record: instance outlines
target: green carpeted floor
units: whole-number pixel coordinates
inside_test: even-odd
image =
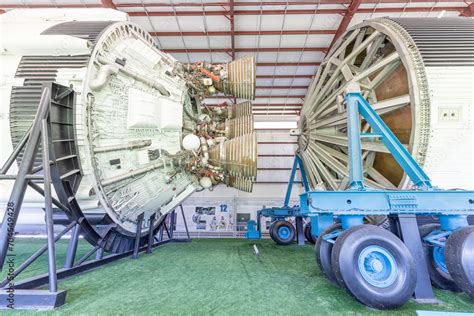
[[[188,243],[180,243],[168,244],[154,250],[152,255],[141,254],[139,260],[124,259],[103,268],[60,282],[60,289],[68,289],[66,305],[56,310],[43,313],[58,315],[196,315],[352,315],[381,314],[382,312],[369,309],[358,303],[349,294],[327,283],[316,266],[311,245],[300,247],[296,245],[285,247],[277,246],[270,240],[253,241],[234,239],[207,240],[198,239]],[[400,309],[382,313],[389,315],[415,315],[416,309],[444,311],[474,312],[474,302],[466,295],[440,291],[436,291],[436,297],[443,302],[438,305],[420,305],[410,302]],[[17,240],[16,250],[18,260],[39,245],[41,241],[25,241]],[[27,271],[29,275],[46,270],[46,257],[41,260]],[[257,259],[252,248],[253,244],[257,245],[261,253],[260,261]],[[0,314],[32,314],[32,312],[20,311],[6,312],[0,310]],[[66,244],[61,243],[58,250],[58,256],[63,257]],[[84,253],[91,247],[82,242],[79,252]]]

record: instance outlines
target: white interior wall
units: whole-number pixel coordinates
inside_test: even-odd
[[[200,192],[196,192],[189,198],[182,203],[189,229],[194,232],[200,231],[192,219],[197,207],[208,208],[215,208],[218,222],[224,216],[227,224],[224,229],[219,228],[215,229],[211,226],[213,216],[205,216],[206,228],[201,231],[221,233],[225,231],[233,231],[238,230],[236,226],[238,214],[249,214],[250,219],[256,219],[256,212],[263,207],[282,206],[285,196],[293,162],[293,156],[296,149],[296,137],[289,135],[289,129],[296,127],[296,121],[287,117],[278,116],[278,117],[265,116],[256,118],[256,130],[258,142],[257,180],[254,184],[252,193],[243,192],[221,185],[215,187],[213,191],[205,190]],[[38,199],[26,201],[18,221],[19,227],[25,227],[25,225],[34,225],[34,230],[41,230],[44,223],[43,203],[38,195]],[[290,205],[299,204],[298,197],[303,191],[300,176],[297,172],[296,182],[293,187]],[[184,231],[184,223],[178,215],[177,231]],[[265,218],[262,222],[262,227],[265,228]],[[227,212],[220,212],[224,207]]]
[[[254,184],[252,193],[243,192],[221,185],[217,187],[212,191],[207,190],[195,193],[183,203],[184,210],[189,229],[192,233],[202,231],[220,233],[245,229],[245,227],[237,227],[239,220],[239,214],[248,214],[250,218],[256,220],[257,216],[257,211],[263,207],[275,207],[282,206],[285,197],[293,163],[295,151],[297,147],[297,138],[289,135],[289,128],[296,128],[296,121],[287,119],[283,120],[271,118],[258,118],[255,124],[258,142],[257,180]],[[290,205],[299,205],[299,196],[303,191],[300,174],[297,173],[291,196]],[[195,211],[200,208],[214,208],[215,215],[201,215],[201,221],[206,221],[206,228],[202,230],[202,225],[196,218],[199,214]],[[181,232],[185,228],[180,214],[177,223],[177,230]],[[265,231],[265,222],[269,219],[262,219],[262,227]],[[227,225],[219,225],[223,219]],[[244,226],[243,222],[239,223]]]

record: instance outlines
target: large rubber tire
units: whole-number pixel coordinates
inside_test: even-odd
[[[335,275],[333,271],[331,257],[332,250],[333,248],[333,244],[324,240],[323,236],[333,232],[342,228],[341,224],[333,224],[323,231],[317,239],[315,246],[315,253],[316,261],[320,269],[328,281],[335,285],[339,287],[340,286]]]
[[[275,222],[272,222],[269,227],[268,232],[269,230],[269,234],[272,240],[274,240],[273,233],[273,226]]]
[[[304,233],[306,240],[312,244],[315,244],[316,240],[316,239],[311,233],[311,223],[309,222],[310,223],[305,224],[304,229]]]
[[[273,224],[272,229],[272,235],[271,233],[272,238],[277,244],[282,245],[290,245],[293,241],[295,238],[296,234],[294,226],[289,222],[287,221],[278,221]]]
[[[460,292],[461,290],[454,281],[448,271],[446,265],[444,258],[444,247],[437,247],[429,244],[425,242],[422,242],[425,255],[425,259],[427,264],[427,268],[430,276],[431,282],[435,287],[444,290],[448,290],[456,292]],[[435,230],[441,229],[439,224],[426,224],[419,227],[419,232],[422,239]]]
[[[468,226],[455,231],[450,235],[446,243],[445,249],[444,251],[446,263],[449,272],[455,283],[467,294],[472,298],[474,298],[474,226]]]
[[[410,252],[401,240],[385,229],[371,225],[359,225],[344,231],[337,239],[332,251],[332,260],[333,270],[339,283],[345,287],[358,301],[367,306],[378,309],[391,309],[399,307],[407,302],[414,292],[417,277],[415,264]]]

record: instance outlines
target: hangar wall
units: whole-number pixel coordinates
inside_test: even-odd
[[[287,189],[287,183],[290,176],[293,163],[293,156],[296,149],[296,138],[289,135],[289,129],[283,128],[278,128],[278,123],[274,122],[275,128],[256,128],[258,144],[257,180],[251,193],[242,192],[223,186],[216,187],[213,192],[205,191],[195,193],[183,203],[187,223],[192,236],[199,237],[227,237],[242,236],[246,228],[246,221],[250,219],[256,220],[256,211],[264,206],[281,206]],[[291,197],[291,204],[298,204],[298,194],[302,192],[301,177],[297,174]],[[185,227],[180,215],[178,215],[177,226],[177,232],[184,232]],[[265,230],[268,219],[262,219],[262,228]]]
[[[254,185],[252,193],[243,192],[223,185],[217,186],[212,192],[208,190],[196,192],[182,204],[189,229],[193,237],[241,237],[246,229],[246,220],[251,219],[256,219],[256,211],[264,206],[281,206],[286,193],[288,180],[290,176],[293,163],[293,156],[297,146],[296,138],[289,135],[289,126],[296,125],[296,115],[293,120],[286,119],[281,124],[281,118],[276,117],[257,117],[256,128],[258,143],[257,181]],[[37,202],[25,203],[19,218],[18,227],[19,233],[28,235],[45,234],[44,217],[42,200],[38,197]],[[297,174],[291,198],[291,205],[298,204],[298,195],[303,192],[300,175]],[[177,235],[185,233],[185,227],[180,213],[178,212],[176,226]],[[265,232],[267,219],[262,219],[262,227]],[[261,125],[272,127],[259,128],[259,121],[266,123]]]

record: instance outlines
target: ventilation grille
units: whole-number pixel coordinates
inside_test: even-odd
[[[88,56],[76,56],[72,57],[66,56],[60,56],[56,57],[48,56],[23,56],[16,73],[16,77],[25,79],[24,86],[13,87],[11,92],[10,101],[10,131],[13,145],[15,148],[28,129],[35,117],[42,90],[42,84],[46,82],[54,82],[59,68],[84,68],[87,64]],[[41,151],[38,151],[35,161],[34,166],[38,166],[41,161]],[[20,163],[23,155],[23,149],[18,156],[17,162]]]
[[[21,60],[15,75],[18,78],[24,78],[24,86],[14,87],[12,89],[10,101],[10,129],[13,146],[16,146],[28,129],[34,119],[41,96],[42,87],[43,83],[52,82],[56,80],[58,70],[62,68],[66,68],[70,69],[86,67],[89,59],[89,55],[81,55],[79,56],[23,56]],[[83,22],[73,21],[57,24],[47,29],[41,34],[50,35],[69,35],[95,42],[105,28],[115,22],[111,21],[103,21]],[[34,166],[37,166],[40,162],[41,151],[38,151]],[[20,163],[23,155],[23,150],[18,157],[17,162]]]
[[[45,30],[41,35],[68,35],[83,39],[88,40],[94,43],[97,39],[101,33],[106,27],[115,22],[113,21],[73,21],[69,22],[66,22],[55,25]]]
[[[410,35],[415,42],[421,54],[423,61],[426,66],[474,66],[474,20],[469,18],[424,18],[420,19],[414,18],[400,18],[392,20],[402,26]]]

